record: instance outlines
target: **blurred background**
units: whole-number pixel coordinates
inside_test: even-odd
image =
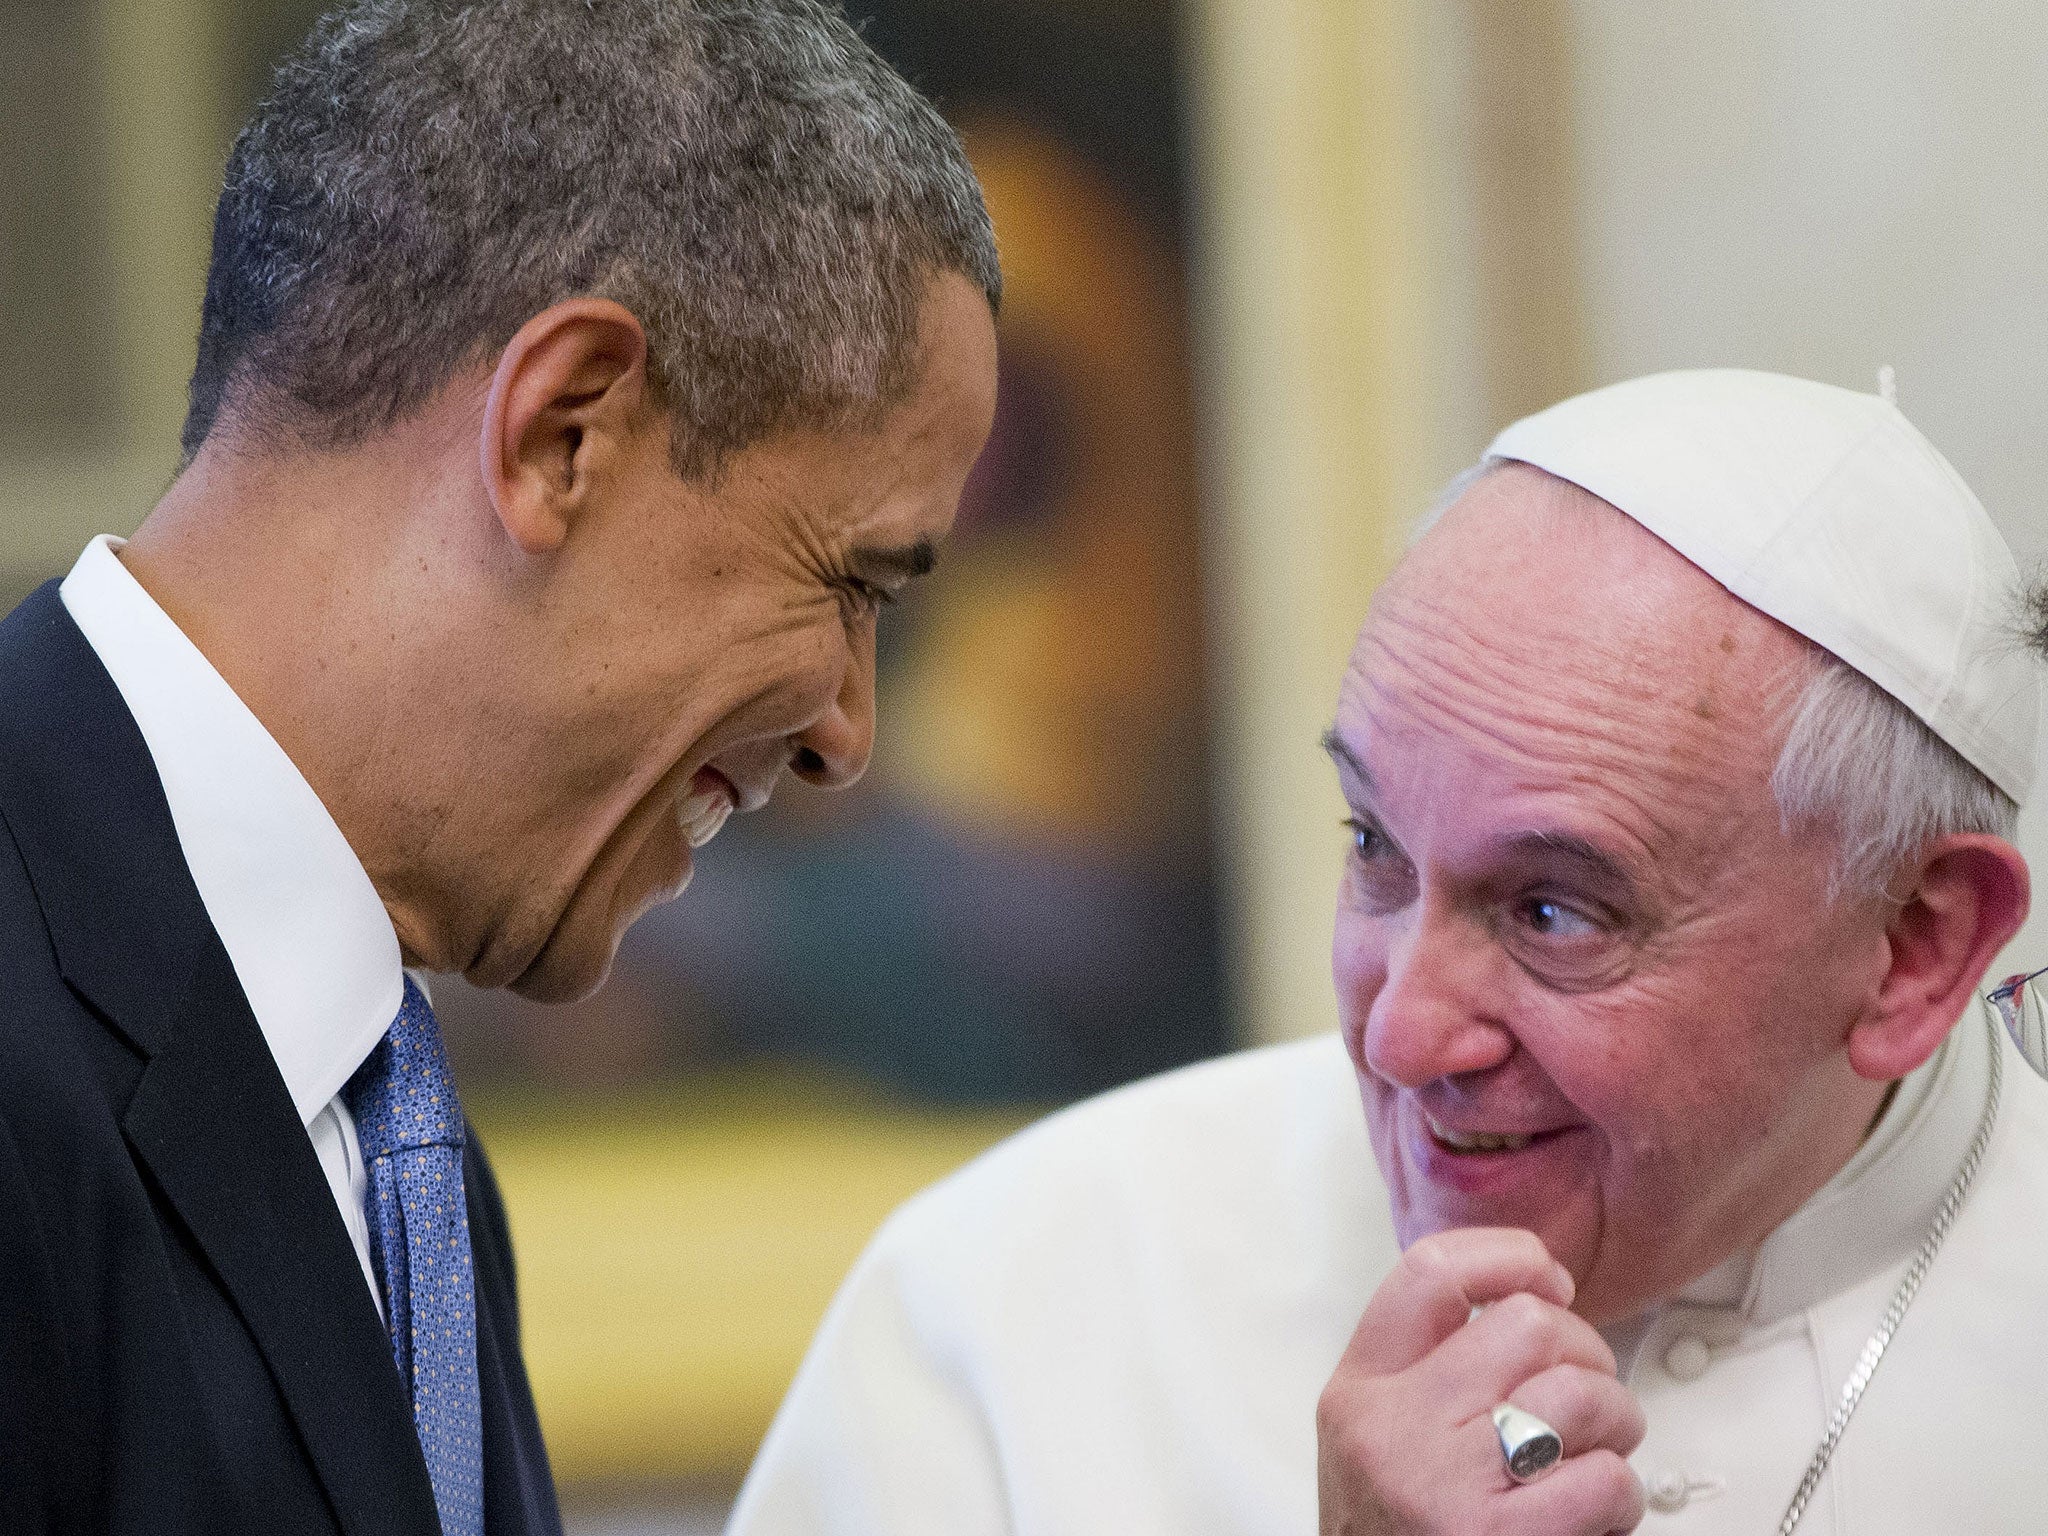
[[[881,744],[866,782],[838,797],[790,789],[707,851],[690,894],[636,928],[609,987],[577,1008],[546,1011],[443,983],[435,993],[472,1111],[499,1164],[520,1245],[531,1371],[575,1528],[586,1535],[712,1530],[846,1265],[895,1202],[1057,1104],[1194,1058],[1332,1026],[1325,960],[1341,813],[1316,746],[1351,634],[1412,519],[1507,420],[1581,388],[1658,368],[1726,364],[1780,369],[1865,389],[1892,363],[1902,404],[1980,492],[2027,564],[2048,556],[2048,11],[2035,0],[1692,0],[854,0],[874,45],[937,100],[965,136],[985,183],[1008,268],[999,417],[940,578],[883,625]],[[232,132],[319,0],[0,0],[0,607],[66,568],[92,533],[133,529],[173,472],[214,191]]]

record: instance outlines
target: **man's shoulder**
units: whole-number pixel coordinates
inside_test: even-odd
[[[119,1131],[113,1111],[139,1070],[139,1060],[118,1035],[104,1026],[65,981],[39,895],[8,825],[8,807],[0,803],[0,1126],[10,1134],[20,1155],[35,1163],[57,1150],[102,1141],[118,1149]]]
[[[125,701],[101,659],[64,604],[57,582],[48,582],[0,618],[0,804],[10,808],[21,833],[55,818],[68,824],[125,820],[131,808],[120,802],[139,794],[161,796],[155,764]]]
[[[1113,1290],[1133,1297],[1142,1277],[1156,1299],[1176,1290],[1221,1306],[1256,1292],[1329,1295],[1337,1315],[1361,1299],[1394,1255],[1385,1195],[1369,1145],[1353,1073],[1336,1036],[1238,1053],[1148,1079],[1061,1111],[996,1147],[900,1209],[877,1240],[874,1256],[925,1288],[947,1291],[966,1306],[1030,1304],[1034,1295],[1062,1308],[1084,1290]]]
[[[9,824],[7,807],[0,803],[0,1061],[12,1060],[49,1044],[49,1017],[53,1010],[76,1011],[78,1004],[64,985],[40,901]],[[0,1069],[0,1094],[8,1074]]]

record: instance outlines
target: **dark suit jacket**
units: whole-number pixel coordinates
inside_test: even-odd
[[[325,1177],[184,862],[150,753],[111,680],[62,605],[53,582],[0,624],[0,1533],[437,1536],[430,1481],[388,1341]],[[561,1524],[520,1351],[511,1249],[500,1194],[472,1137],[465,1180],[474,1250],[487,1529],[491,1536],[557,1536]]]

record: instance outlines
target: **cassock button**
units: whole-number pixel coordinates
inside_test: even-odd
[[[1706,1373],[1711,1362],[1711,1353],[1707,1344],[1697,1337],[1685,1336],[1674,1341],[1666,1350],[1663,1363],[1668,1375],[1681,1382],[1695,1382]]]
[[[1689,1478],[1676,1472],[1666,1471],[1657,1474],[1649,1480],[1646,1489],[1646,1503],[1649,1509],[1661,1513],[1674,1513],[1684,1508],[1689,1501],[1691,1489]]]

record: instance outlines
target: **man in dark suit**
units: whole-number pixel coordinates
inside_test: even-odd
[[[408,967],[568,1000],[600,983],[625,925],[688,882],[693,850],[790,772],[824,786],[853,780],[870,752],[876,606],[931,563],[993,413],[996,257],[977,188],[952,132],[815,0],[364,0],[317,27],[235,145],[218,213],[182,472],[130,542],[102,538],[0,628],[0,1531],[498,1536],[560,1528],[522,1361],[505,1212],[449,1082],[430,1006]]]

